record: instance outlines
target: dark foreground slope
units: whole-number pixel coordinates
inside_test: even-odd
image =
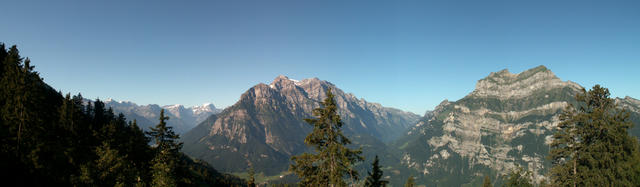
[[[88,104],[83,104],[84,100],[81,96],[62,95],[44,82],[38,73],[34,71],[28,59],[23,59],[15,46],[6,51],[5,46],[0,44],[0,167],[4,172],[0,177],[5,184],[13,184],[17,186],[112,186],[116,185],[133,186],[150,186],[153,176],[150,167],[155,154],[155,148],[149,146],[149,140],[135,123],[128,123],[123,115],[115,115],[111,109],[106,109],[104,103],[98,101]],[[236,177],[218,172],[207,164],[181,155],[177,161],[176,168],[169,177],[177,178],[179,186],[216,186],[243,185],[245,181]]]

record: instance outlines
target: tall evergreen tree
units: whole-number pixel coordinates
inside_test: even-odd
[[[128,136],[127,141],[123,147],[123,151],[133,163],[133,166],[139,170],[140,180],[146,179],[144,175],[149,167],[148,161],[152,159],[153,155],[152,151],[148,145],[149,139],[145,135],[141,128],[137,124],[137,122],[134,118],[133,122],[130,122],[128,126],[129,130],[126,131]]]
[[[17,154],[21,154],[19,149],[22,137],[24,134],[23,129],[26,128],[27,120],[29,119],[27,107],[27,97],[26,97],[28,90],[27,86],[28,78],[28,74],[27,74],[23,64],[23,59],[19,54],[18,48],[14,45],[10,49],[7,54],[3,63],[3,69],[4,75],[2,78],[2,98],[5,98],[4,105],[2,112],[3,121],[9,122],[9,131],[15,131],[17,135],[14,145]]]
[[[578,106],[570,105],[561,116],[561,122],[558,126],[559,130],[554,134],[549,157],[552,161],[553,166],[550,172],[552,184],[559,186],[631,186],[640,184],[640,156],[637,139],[629,135],[628,130],[634,125],[629,120],[629,113],[617,107],[613,99],[609,98],[610,94],[608,89],[597,85],[587,92],[584,88],[581,93],[576,95]]]
[[[491,182],[491,178],[490,180],[489,176],[485,175],[483,180],[483,184],[482,187],[490,187],[492,186]]]
[[[118,150],[112,148],[109,143],[106,142],[96,148],[95,153],[99,157],[95,160],[82,167],[82,177],[84,185],[109,186],[130,186],[137,182],[131,166],[126,157],[120,154]]]
[[[155,143],[156,155],[152,162],[152,186],[177,186],[180,181],[177,176],[177,169],[179,162],[179,151],[182,147],[182,143],[178,143],[179,136],[175,134],[170,126],[167,126],[166,122],[169,118],[164,115],[164,110],[162,108],[159,119],[159,124],[154,127],[151,127],[151,131],[146,133],[154,139]]]
[[[4,84],[6,83],[2,82],[4,75],[3,77],[5,70],[5,59],[7,56],[7,51],[4,43],[0,43],[0,83]],[[8,130],[4,125],[4,121],[3,117],[0,117],[0,137],[4,137],[0,140],[0,145],[4,145],[8,143],[9,142],[3,142],[5,141],[5,137],[10,137],[8,136],[9,134]],[[1,97],[0,98],[0,106],[4,106],[5,100],[7,98]],[[5,148],[1,146],[2,150],[5,150]],[[4,97],[4,93],[0,91],[0,94],[3,94]],[[0,112],[2,112],[1,109],[0,107]],[[1,87],[4,89],[4,86]]]
[[[364,160],[361,156],[361,150],[354,150],[346,147],[346,145],[351,143],[349,139],[343,135],[341,128],[343,124],[340,117],[337,113],[338,108],[333,94],[330,88],[326,90],[327,98],[321,103],[321,107],[313,110],[313,115],[319,117],[312,119],[305,119],[306,122],[313,126],[313,131],[305,138],[304,142],[309,146],[313,146],[315,150],[315,154],[309,153],[304,153],[301,155],[292,157],[293,162],[289,169],[301,178],[300,184],[304,186],[347,186],[344,180],[345,174],[353,179],[357,179],[358,174],[352,167],[354,163]]]
[[[374,160],[372,163],[372,171],[368,172],[368,176],[365,180],[365,186],[368,187],[379,187],[386,186],[389,182],[390,181],[382,180],[383,175],[383,171],[381,169],[379,165],[379,159],[377,155],[376,155]]]
[[[179,152],[181,144],[174,142],[178,138],[165,123],[151,132],[161,145],[153,149],[148,145],[149,140],[135,122],[128,125],[123,115],[115,116],[112,109],[104,109],[104,104],[98,101],[86,104],[81,95],[63,97],[61,93],[48,86],[33,69],[28,58],[24,59],[20,56],[15,45],[8,50],[0,42],[0,166],[5,172],[0,178],[4,183],[22,186],[144,186],[151,183],[151,172],[150,161],[154,159],[155,173],[174,175],[163,168],[179,168],[176,184],[186,186],[238,186],[246,184],[243,179],[219,173],[208,165],[190,159]],[[154,155],[153,150],[163,154]],[[162,176],[154,179],[164,179]]]
[[[178,142],[179,137],[172,129],[173,127],[167,125],[166,121],[169,120],[169,117],[164,115],[164,109],[162,109],[160,113],[159,120],[159,124],[154,127],[150,127],[150,131],[146,132],[152,139],[153,137],[154,143],[158,151],[163,150],[167,150],[173,153],[177,153],[182,147],[182,143]]]
[[[52,134],[45,128],[50,128],[52,132],[57,132],[57,127],[53,126],[56,120],[55,116],[58,103],[55,99],[62,99],[56,92],[51,93],[49,89],[43,86],[42,82],[38,74],[34,72],[29,59],[23,59],[19,54],[18,48],[14,45],[7,52],[2,64],[3,75],[0,79],[0,97],[2,101],[0,108],[2,129],[3,136],[1,141],[3,148],[2,152],[4,156],[8,156],[10,160],[18,161],[7,165],[7,168],[16,167],[16,172],[25,171],[26,175],[32,177],[56,175],[60,173],[52,172],[46,168],[56,167],[53,165],[61,162],[55,162],[51,159],[60,159],[59,154],[60,154],[58,142],[54,142]],[[50,100],[44,97],[48,94],[53,95]],[[45,182],[54,182],[59,179],[49,178],[53,180]],[[45,145],[50,141],[51,145]]]
[[[404,187],[414,187],[415,185],[415,180],[413,176],[409,176],[409,177],[406,182],[405,181]]]
[[[254,187],[256,186],[255,181],[255,171],[253,166],[251,166],[249,170],[249,178],[248,183],[247,181],[249,187]]]
[[[6,48],[4,47],[6,47],[4,43],[0,43],[0,78],[2,78],[4,73],[4,64],[5,58],[6,58],[8,54]]]
[[[504,180],[505,182],[503,186],[506,187],[533,187],[532,181],[531,180],[532,174],[530,171],[526,170],[522,167],[518,167],[518,169],[512,171],[508,174],[504,176]]]

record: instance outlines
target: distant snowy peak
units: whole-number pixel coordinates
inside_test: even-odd
[[[175,104],[173,105],[168,105],[162,107],[164,108],[184,108],[184,106],[180,104]]]
[[[192,110],[193,114],[198,115],[204,113],[216,113],[221,109],[217,109],[214,105],[215,104],[210,103],[206,103],[200,106],[195,106],[191,107],[191,112]]]
[[[281,89],[288,86],[301,86],[312,83],[317,83],[324,82],[328,83],[329,82],[319,80],[317,77],[304,79],[302,80],[292,79],[288,77],[283,75],[278,75],[269,85],[269,87],[273,89]]]
[[[196,118],[201,118],[201,116],[205,116],[207,117],[212,114],[218,113],[222,110],[221,109],[217,109],[212,103],[206,103],[204,104],[199,106],[187,107],[183,106],[185,105],[180,105],[180,104],[163,106],[162,108],[164,108],[168,112],[176,116],[183,117],[181,116],[187,115],[192,116]]]
[[[184,106],[179,104],[174,104],[176,105],[168,105],[161,107],[164,109],[173,113],[174,112],[180,112],[184,110],[186,110]]]
[[[176,132],[181,133],[185,132],[189,130],[206,119],[208,117],[214,114],[221,112],[221,109],[217,109],[212,103],[206,103],[200,106],[186,107],[180,104],[160,106],[156,104],[141,105],[128,101],[117,101],[111,98],[103,101],[107,108],[112,108],[115,113],[123,113],[127,119],[136,119],[141,127],[145,129],[156,124],[158,120],[158,116],[162,108],[165,110],[165,116],[171,117],[167,124],[175,128]],[[92,102],[94,101],[88,100],[86,102]]]
[[[111,98],[109,98],[105,100],[102,102],[107,103],[112,103],[127,104],[134,104],[133,102],[129,101],[118,101]]]
[[[204,103],[203,105],[190,107],[185,107],[185,106],[181,104],[167,105],[160,107],[174,114],[185,112],[191,112],[196,115],[203,113],[214,113],[221,109],[217,109],[214,104],[210,103]],[[108,100],[105,102],[110,102],[121,103],[121,104],[124,102],[120,102],[113,100]],[[131,102],[126,102],[129,103]]]

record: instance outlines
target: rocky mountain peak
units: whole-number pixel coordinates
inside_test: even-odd
[[[181,110],[185,109],[184,105],[179,104],[175,104],[173,105],[166,105],[161,108],[163,108],[169,110]]]
[[[291,79],[286,76],[282,75],[278,75],[269,86],[272,88],[277,89],[289,88],[293,87],[298,83],[301,81]]]
[[[640,113],[640,100],[633,98],[629,96],[625,96],[624,98],[616,98],[615,100],[616,104],[624,109],[628,110],[628,111],[636,113]]]
[[[263,83],[260,83],[252,87],[247,91],[243,93],[240,100],[252,100],[256,98],[266,98],[270,97],[275,93],[274,89],[276,88],[274,83],[267,85]]]
[[[579,85],[569,81],[564,82],[558,78],[555,74],[544,66],[543,65],[515,74],[511,73],[506,69],[497,72],[493,72],[485,78],[478,81],[475,90],[469,95],[479,97],[517,98],[519,98],[528,95],[534,91],[544,89],[546,90],[561,87],[565,87],[569,86],[575,89],[582,89]]]
[[[634,103],[635,104],[640,105],[640,100],[633,98],[629,96],[625,96],[625,97],[624,99],[629,101],[630,102]]]
[[[297,81],[280,74],[270,83],[260,83],[248,89],[241,97],[237,103],[229,107],[219,114],[211,116],[197,127],[183,136],[185,144],[184,151],[194,157],[202,158],[225,171],[244,171],[250,163],[260,171],[271,174],[276,174],[287,170],[291,156],[310,150],[304,143],[304,138],[313,128],[303,120],[313,116],[313,110],[320,106],[320,102],[326,98],[326,89],[331,88],[335,96],[338,112],[344,124],[343,129],[345,133],[354,135],[354,144],[377,149],[387,141],[392,141],[402,135],[406,129],[417,121],[421,117],[416,114],[382,106],[381,104],[369,102],[363,99],[359,99],[354,95],[343,91],[330,82],[316,78],[310,78]]]
[[[515,74],[510,72],[507,68],[497,72],[492,72],[489,76],[485,78],[480,80],[479,82],[483,81],[487,81],[494,84],[506,85],[511,84],[517,83],[521,81],[526,81],[530,79],[538,80],[551,79],[556,80],[560,80],[555,75],[555,74],[545,67],[546,66],[540,66],[526,70],[520,73]]]
[[[434,112],[439,113],[437,112],[442,112],[447,106],[451,104],[451,102],[447,99],[446,99],[441,102],[441,103],[436,106],[432,112],[432,113]]]
[[[191,112],[192,110],[193,114],[200,115],[198,114],[212,112],[220,110],[221,109],[217,109],[214,104],[210,103],[206,103],[200,106],[195,106],[191,107]]]

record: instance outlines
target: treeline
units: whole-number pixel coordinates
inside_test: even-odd
[[[18,184],[18,186],[246,186],[245,181],[231,175],[221,174],[204,162],[191,159],[180,152],[181,143],[177,142],[178,136],[165,123],[168,118],[161,113],[160,123],[146,134],[135,122],[127,121],[122,114],[116,115],[99,100],[92,103],[86,103],[80,94],[73,96],[69,94],[63,95],[45,83],[35,70],[28,58],[21,57],[16,46],[7,49],[4,44],[0,44],[0,166],[5,174],[1,175],[5,184]]]

